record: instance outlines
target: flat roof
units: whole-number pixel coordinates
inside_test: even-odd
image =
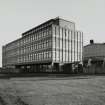
[[[22,36],[25,36],[23,35],[33,30],[34,29],[35,29],[41,26],[51,22],[53,23],[57,23],[55,21],[59,20],[57,19],[61,20],[75,24],[75,22],[66,20],[62,18],[58,17],[51,19],[39,25],[34,27],[35,28],[32,28],[27,31],[23,33],[22,32]]]
[[[96,45],[105,45],[105,43],[92,43],[94,44],[89,44],[84,46],[84,47]]]

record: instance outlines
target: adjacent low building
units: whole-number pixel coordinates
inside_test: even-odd
[[[7,44],[2,47],[2,61],[3,67],[8,68],[15,68],[24,69],[25,71],[32,72],[63,72],[67,70],[70,71],[71,66],[73,63],[77,63],[82,62],[82,58],[83,42],[83,32],[75,30],[75,23],[70,21],[65,20],[58,17],[58,18],[51,19],[44,23],[27,31],[23,33],[22,32],[22,37],[14,41]]]
[[[95,73],[105,73],[105,43],[94,43],[94,41],[92,40],[90,40],[90,44],[89,44],[85,46],[84,47],[84,53],[83,54],[84,58],[83,56],[84,60],[84,65],[88,66],[86,67],[91,66],[88,68],[91,68],[89,72],[92,73],[90,72]]]
[[[105,43],[93,43],[95,42],[91,40],[90,42],[91,43],[85,46],[84,47],[84,61],[89,61],[87,60],[92,59],[94,61],[104,61],[105,57]]]

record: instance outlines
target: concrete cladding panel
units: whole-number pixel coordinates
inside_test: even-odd
[[[78,31],[70,30],[68,28],[64,28],[59,26],[53,25],[53,34],[52,41],[53,45],[52,43],[53,47],[52,45],[53,53],[53,61],[56,62],[63,62],[67,63],[76,62],[82,61],[82,50],[83,44],[82,40],[83,42],[83,37],[82,32]]]
[[[61,19],[59,19],[59,25],[62,27],[68,28],[72,30],[75,30],[75,23],[73,22],[68,21]]]

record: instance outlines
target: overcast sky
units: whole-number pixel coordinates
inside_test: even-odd
[[[105,0],[0,0],[0,67],[2,63],[2,45],[6,45],[5,44],[14,40],[20,37],[21,37],[21,33],[22,33],[29,29],[38,25],[39,24],[44,22],[49,19],[59,16],[62,18],[73,21],[76,23],[76,29],[79,30],[83,31],[84,35],[84,44],[87,45],[90,39],[94,39],[96,43],[97,42],[105,42]]]

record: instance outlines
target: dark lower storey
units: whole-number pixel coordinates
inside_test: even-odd
[[[40,64],[42,63],[38,64],[27,64],[15,65],[15,68],[19,70],[20,73],[78,73],[82,72],[82,68],[78,67],[80,66],[76,67],[77,66],[73,67],[74,64],[70,63],[61,64],[59,63],[54,63],[50,62],[48,63],[44,63]]]

